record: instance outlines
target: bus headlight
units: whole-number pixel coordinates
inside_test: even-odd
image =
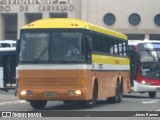
[[[76,96],[79,95],[77,96],[81,95],[81,90],[69,90],[68,92],[69,96]]]
[[[141,83],[145,85],[146,83],[146,81],[142,81]]]
[[[27,93],[27,91],[24,90],[19,93],[23,96],[25,96]]]
[[[150,83],[146,82],[148,81],[142,80],[140,83],[144,85],[150,85]]]
[[[76,90],[75,93],[77,95],[81,95],[81,91],[80,90]]]

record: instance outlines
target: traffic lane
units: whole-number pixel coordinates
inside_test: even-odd
[[[0,103],[12,101],[16,101],[19,100],[18,97],[17,98],[14,94],[14,90],[12,90],[8,92],[2,91],[0,91]]]
[[[141,98],[137,99],[135,97],[134,101],[133,98],[125,98],[121,103],[113,104],[107,103],[106,101],[102,100],[98,100],[96,105],[94,106],[96,107],[90,108],[86,108],[82,106],[84,105],[80,104],[66,104],[64,105],[63,103],[58,105],[55,105],[51,102],[48,103],[45,109],[46,110],[75,110],[92,111],[156,111],[160,110],[160,100],[158,99],[145,99]]]
[[[129,93],[123,96],[123,97],[127,97],[138,98],[143,98],[150,99],[149,96],[148,92],[144,93],[136,93],[130,92],[132,93]],[[156,92],[156,96],[155,99],[160,99],[160,91],[158,92]],[[154,99],[153,97],[152,99]]]
[[[140,97],[141,96],[135,97],[133,95],[129,95],[124,97],[121,103],[113,104],[109,103],[105,100],[97,100],[97,104],[92,108],[86,108],[81,104],[74,103],[66,104],[65,104],[61,101],[49,101],[46,106],[44,110],[66,110],[83,111],[155,111],[160,110],[160,99],[158,98],[153,99],[144,96]],[[34,110],[27,101],[26,103],[20,104],[10,105],[4,106],[0,106],[0,110],[10,110],[15,111],[21,110],[34,111]]]
[[[160,92],[157,92],[156,98],[150,98],[148,97],[148,93],[143,94],[139,93],[134,93],[128,94],[124,96],[123,95],[123,99],[121,103],[113,104],[109,103],[105,100],[97,100],[97,104],[92,108],[87,108],[87,109],[81,104],[69,104],[67,105],[62,103],[62,104],[57,105],[53,105],[53,103],[51,102],[48,103],[45,109],[48,110],[75,110],[92,111],[159,111],[160,109]]]
[[[160,111],[160,92],[158,92],[157,91],[156,96],[155,98],[149,98],[149,97],[148,93],[129,93],[126,95],[122,97],[128,99],[129,99],[133,102],[135,103],[133,104],[130,105],[132,111],[140,110],[142,109],[144,111]],[[134,105],[135,104],[135,107]],[[141,107],[143,108],[140,108]]]
[[[130,95],[124,97],[122,102],[121,103],[113,104],[108,103],[104,100],[98,100],[97,103],[94,108],[90,108],[88,109],[84,107],[83,108],[81,104],[72,103],[74,104],[63,104],[63,102],[56,101],[50,102],[49,102],[44,110],[40,110],[43,112],[44,111],[50,111],[54,113],[55,111],[59,111],[60,113],[58,114],[61,114],[62,111],[85,111],[83,112],[92,111],[113,111],[113,115],[115,110],[116,111],[153,111],[156,109],[159,109],[160,107],[158,106],[160,101],[157,99],[159,102],[152,103],[146,104],[143,103],[144,100],[148,102],[151,101],[155,100],[156,99],[151,99],[144,97],[146,96],[136,98],[132,97],[130,97]],[[155,118],[143,117],[139,117],[129,116],[128,118],[127,114],[126,117],[99,117],[92,117],[92,116],[88,114],[84,117],[73,117],[69,116],[51,117],[47,117],[47,120],[50,119],[60,120],[68,118],[70,120],[74,120],[78,118],[80,118],[80,120],[98,119],[107,120],[105,119],[112,120],[147,120],[145,119],[152,120],[160,119],[156,117]],[[27,101],[26,103],[22,104],[4,106],[3,109],[3,111],[28,111],[35,112],[37,111],[33,109]],[[0,107],[1,111],[2,109],[1,109],[2,107]],[[124,112],[126,114],[128,113],[126,112],[126,113]],[[44,120],[46,119],[44,118],[43,118]]]
[[[90,108],[88,109],[84,107],[80,104],[74,104],[76,103],[70,104],[63,104],[63,102],[61,101],[56,101],[48,102],[46,108],[43,110],[42,111],[77,111],[153,111],[160,110],[160,94],[158,93],[155,99],[153,98],[148,98],[148,94],[147,94],[131,93],[133,94],[128,94],[124,96],[122,101],[121,103],[113,104],[107,103],[106,100],[98,100],[97,103],[94,108]],[[152,120],[157,120],[160,118],[154,117],[156,118],[142,117],[48,117],[47,120],[49,119],[56,120],[63,120],[61,119],[70,120],[91,120],[89,119],[95,120],[99,119],[100,120],[107,120],[105,119],[112,120],[147,120],[145,119]],[[27,101],[26,103],[13,105],[1,106],[0,105],[0,110],[3,111],[29,111],[36,112],[30,105]],[[45,120],[47,118],[37,118]],[[16,99],[17,99],[17,97],[13,98]],[[15,120],[18,120],[19,118],[18,119],[16,118]]]

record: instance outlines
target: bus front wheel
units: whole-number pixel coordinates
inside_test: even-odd
[[[30,105],[35,109],[44,109],[45,105],[46,107],[47,101],[45,100],[30,100]]]
[[[151,98],[155,98],[156,94],[156,92],[149,92],[149,97]]]
[[[87,108],[91,108],[96,104],[96,100],[98,96],[98,85],[96,84],[94,84],[93,93],[93,98],[90,100],[85,101],[85,105]]]
[[[118,100],[119,104],[122,100],[123,92],[123,82],[121,82],[120,81],[119,86],[118,90],[119,88]]]

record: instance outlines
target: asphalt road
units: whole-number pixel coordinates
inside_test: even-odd
[[[47,105],[44,110],[39,111],[35,111],[30,105],[28,102],[20,100],[15,96],[14,95],[14,91],[11,91],[7,93],[3,92],[0,93],[0,111],[5,112],[3,111],[14,112],[39,112],[43,114],[48,114],[51,116],[57,116],[59,117],[54,117],[55,120],[61,120],[65,118],[65,120],[69,119],[70,120],[75,120],[74,116],[75,118],[76,116],[76,120],[82,120],[87,118],[87,120],[92,120],[96,119],[101,120],[101,119],[114,120],[147,120],[156,120],[160,119],[160,93],[157,93],[157,94],[156,98],[148,98],[148,94],[132,93],[127,95],[123,97],[123,99],[121,103],[113,104],[106,102],[106,100],[98,100],[96,106],[92,108],[86,108],[82,106],[84,105],[74,103],[70,104],[64,104],[63,102],[59,101],[48,102]],[[143,116],[143,114],[147,115],[152,113],[159,116],[153,117]],[[48,119],[52,119],[53,120],[53,117],[49,117]],[[141,116],[135,117],[136,114]],[[15,118],[15,120],[19,119],[20,118]],[[66,112],[70,112],[66,114]]]

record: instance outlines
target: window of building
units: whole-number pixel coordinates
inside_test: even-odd
[[[129,17],[129,23],[134,26],[138,25],[139,23],[140,25],[141,19],[140,15],[136,13],[132,13]]]
[[[115,15],[111,13],[109,13],[105,14],[105,16],[103,18],[104,23],[107,25],[113,25],[115,23],[116,19]]]
[[[160,40],[160,34],[150,34],[149,36],[150,40]]]
[[[129,40],[144,40],[145,36],[144,34],[125,34],[127,35]]]
[[[40,13],[29,13],[25,14],[26,19],[26,23],[30,23],[36,20],[41,19],[42,19],[42,14]]]
[[[158,26],[160,26],[160,14],[157,14],[154,19],[155,24]]]
[[[67,18],[68,16],[68,14],[66,13],[50,13],[49,16],[50,14],[50,18]]]
[[[4,30],[5,38],[3,39],[7,39],[16,40],[17,38],[17,14],[5,14],[3,15],[4,21],[3,25],[4,23]]]

